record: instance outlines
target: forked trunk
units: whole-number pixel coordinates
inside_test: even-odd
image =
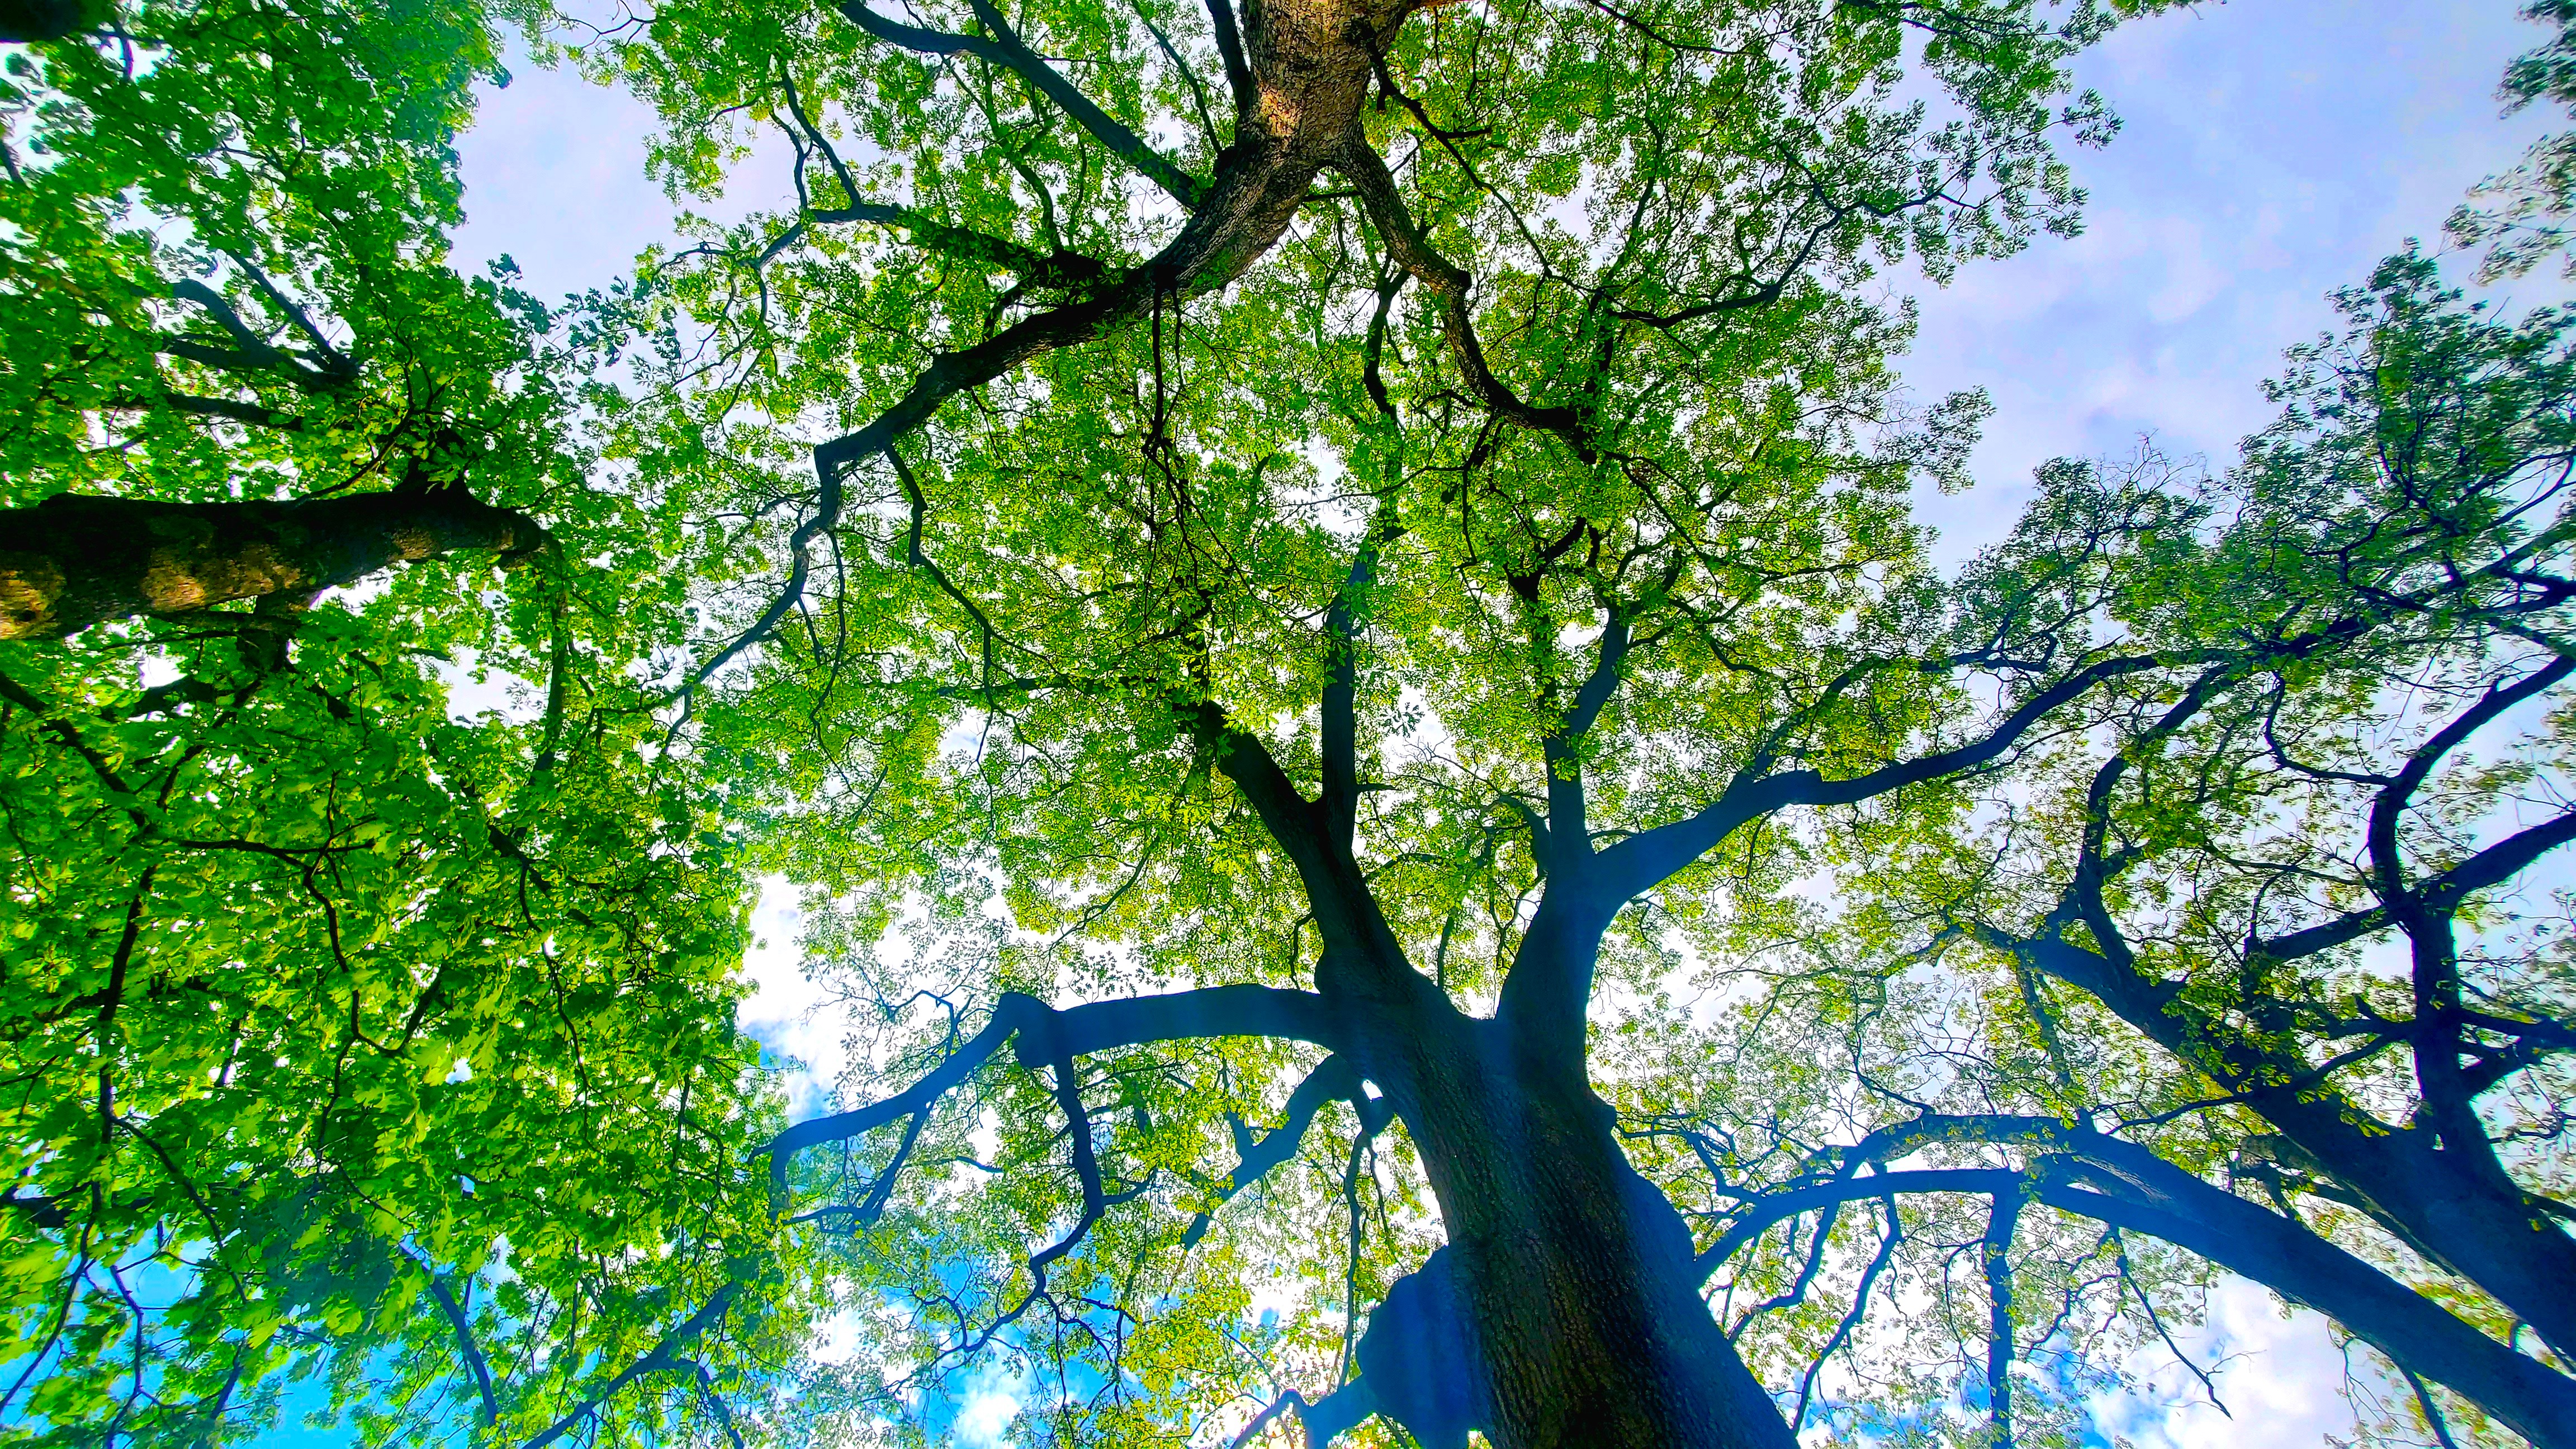
[[[1441,1272],[1453,1280],[1459,1321],[1405,1334],[1425,1347],[1408,1355],[1383,1342],[1361,1360],[1380,1411],[1401,1420],[1428,1449],[1460,1449],[1471,1426],[1501,1449],[1790,1449],[1794,1442],[1776,1408],[1730,1345],[1697,1292],[1690,1235],[1670,1203],[1629,1165],[1615,1135],[1613,1114],[1580,1078],[1520,1057],[1497,1022],[1454,1016],[1397,1047],[1409,1061],[1383,1076],[1416,1142],[1442,1210],[1449,1242]],[[1443,1352],[1472,1357],[1481,1374],[1442,1373]]]

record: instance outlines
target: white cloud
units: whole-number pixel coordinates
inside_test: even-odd
[[[2226,1413],[2211,1405],[2195,1379],[2159,1349],[2132,1364],[2133,1371],[2149,1375],[2152,1388],[2147,1395],[2104,1396],[2090,1406],[2099,1426],[2143,1449],[2235,1449],[2239,1446],[2325,1444],[2331,1436],[2349,1439],[2355,1418],[2340,1394],[2346,1359],[2331,1339],[2326,1319],[2303,1308],[2287,1311],[2268,1290],[2230,1274],[2212,1290],[2207,1321],[2195,1330],[2176,1330],[2177,1341],[2201,1366],[2220,1365],[2212,1375]],[[2356,1356],[2354,1371],[2369,1374],[2369,1366]]]
[[[804,973],[799,940],[803,923],[794,888],[781,877],[763,877],[752,920],[755,943],[746,955],[743,970],[756,989],[738,1008],[737,1024],[777,1055],[795,1059],[802,1066],[786,1080],[791,1116],[810,1115],[825,1105],[847,1058],[842,1014],[822,1009],[829,993]]]
[[[825,1366],[848,1364],[857,1357],[863,1320],[856,1309],[843,1309],[818,1323],[805,1345],[806,1357]]]
[[[954,1419],[952,1442],[968,1449],[1000,1449],[1004,1435],[1020,1413],[1023,1402],[1023,1385],[1018,1377],[989,1364],[967,1382]]]
[[[2225,464],[2239,439],[2272,416],[2257,384],[2277,370],[2280,350],[2330,325],[2329,289],[2356,283],[2410,236],[2438,242],[2439,222],[2470,184],[2511,164],[2552,119],[2540,111],[2500,119],[2493,91],[2506,61],[2541,35],[2506,3],[2430,6],[2399,0],[2276,0],[2183,11],[2128,25],[2078,63],[2079,82],[2102,89],[2126,124],[2107,151],[2072,153],[2077,180],[2091,191],[2086,234],[2072,243],[2043,237],[2019,257],[1967,267],[1948,290],[1891,277],[1921,301],[1921,334],[1904,373],[1922,398],[1982,385],[2000,406],[1975,462],[1982,486],[1964,496],[1922,500],[1953,558],[2001,535],[2018,512],[2029,470],[2052,456],[2123,455],[2147,431],[2172,451]],[[2544,290],[2536,279],[2513,289],[2528,301]]]

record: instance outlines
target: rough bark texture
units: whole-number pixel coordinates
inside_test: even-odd
[[[34,507],[0,512],[0,639],[58,637],[112,618],[183,613],[234,600],[301,594],[350,583],[399,561],[462,551],[494,551],[507,558],[526,554],[543,544],[544,530],[520,512],[483,505],[458,488],[408,489],[314,500],[187,504],[69,494],[57,495]]]
[[[1613,1115],[1581,1079],[1514,1051],[1502,1024],[1450,1014],[1365,1051],[1409,1128],[1441,1206],[1459,1301],[1473,1326],[1463,1335],[1483,1368],[1485,1436],[1504,1449],[1555,1449],[1559,1446],[1690,1446],[1694,1449],[1785,1449],[1793,1442],[1777,1410],[1728,1343],[1697,1292],[1688,1229],[1666,1199],[1630,1167],[1613,1131]],[[1463,1443],[1461,1424],[1405,1421],[1426,1445]],[[1380,1385],[1378,1402],[1396,1418],[1419,1396]]]

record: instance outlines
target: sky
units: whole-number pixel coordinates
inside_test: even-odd
[[[2002,535],[2027,499],[2030,470],[2053,456],[2126,456],[2147,435],[2167,452],[2224,466],[2239,439],[2269,419],[2259,386],[2286,347],[2330,325],[2329,290],[2363,280],[2377,260],[2417,237],[2438,248],[2440,220],[2476,180],[2508,167],[2555,118],[2542,110],[2504,119],[2494,89],[2506,61],[2540,36],[2501,0],[2245,0],[2135,22],[2080,62],[2080,82],[2103,92],[2126,123],[2108,149],[2071,158],[2091,200],[2081,238],[2044,238],[2016,258],[1967,266],[1947,289],[1894,273],[1883,284],[1920,301],[1920,334],[1903,371],[1923,404],[1959,388],[1984,387],[1998,407],[1976,456],[1977,487],[1923,503],[1952,560]],[[669,203],[642,174],[650,115],[628,98],[523,64],[509,89],[489,92],[461,149],[469,222],[457,236],[458,262],[473,269],[506,252],[541,298],[603,285],[626,270],[639,247],[668,234]],[[2264,1290],[2231,1279],[2185,1344],[2205,1362],[2227,1359],[2218,1381],[2233,1418],[2197,1402],[2167,1375],[2168,1394],[2102,1402],[2101,1425],[2146,1449],[2321,1445],[2352,1426],[2336,1391],[2346,1365],[2315,1314],[2285,1314]],[[793,912],[777,891],[763,901],[746,1024],[774,1048],[829,1072],[838,1055],[833,1023],[806,1016],[815,997],[795,969]],[[2565,284],[2539,275],[2494,293],[2505,305],[2555,299]]]

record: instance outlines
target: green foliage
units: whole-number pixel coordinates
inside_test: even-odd
[[[702,1420],[713,1392],[757,1404],[743,1377],[779,1360],[806,1298],[745,1152],[778,1124],[772,1080],[732,1025],[749,889],[712,785],[664,752],[649,662],[684,626],[681,590],[639,584],[680,531],[664,500],[627,489],[570,444],[577,356],[543,308],[499,279],[467,281],[445,264],[459,197],[452,141],[479,77],[505,82],[489,12],[456,6],[258,3],[126,6],[111,31],[5,51],[6,181],[0,183],[0,472],[11,507],[67,491],[193,503],[451,483],[545,517],[555,544],[536,566],[494,581],[489,559],[427,560],[306,610],[230,609],[100,626],[68,644],[11,644],[0,694],[0,984],[11,1204],[0,1212],[0,1417],[9,1443],[235,1443],[267,1433],[289,1382],[325,1375],[331,1405],[371,1443],[539,1435],[657,1348],[700,1367],[690,1383],[659,1376],[576,1424],[608,1441]],[[722,1290],[722,1319],[662,1343]]]
[[[1631,10],[1551,4],[1439,8],[1397,30],[1362,122],[1429,243],[1476,280],[1470,325],[1495,379],[1564,427],[1499,421],[1454,344],[1461,322],[1401,270],[1379,218],[1327,173],[1288,234],[1227,287],[1157,298],[1132,319],[1004,373],[816,491],[808,449],[864,425],[955,355],[1145,262],[1177,225],[1164,192],[1008,68],[875,44],[832,12],[685,4],[579,48],[583,67],[633,86],[663,113],[656,174],[683,200],[763,181],[795,206],[693,231],[682,251],[649,257],[633,315],[671,340],[640,364],[659,389],[616,419],[610,449],[655,478],[719,477],[738,492],[713,658],[779,599],[775,557],[813,542],[792,611],[695,706],[703,751],[781,784],[760,859],[809,887],[815,962],[871,1023],[844,1096],[864,1103],[945,1061],[1005,990],[1062,1003],[1209,984],[1305,982],[1317,939],[1299,880],[1232,784],[1198,706],[1212,701],[1311,794],[1321,779],[1316,703],[1345,658],[1357,668],[1363,868],[1406,953],[1470,1010],[1492,1010],[1541,888],[1527,817],[1548,805],[1551,771],[1583,771],[1592,832],[1605,843],[1693,813],[1727,777],[1794,759],[1845,776],[1976,731],[1975,693],[1919,652],[1950,620],[1906,504],[1915,485],[1956,486],[1983,399],[1909,411],[1888,365],[1911,320],[1853,295],[1877,264],[1911,254],[1936,272],[2074,225],[2079,198],[2051,144],[2108,136],[2098,99],[2066,96],[2065,61],[2107,26],[2108,10],[1683,4]],[[1077,1069],[1110,1207],[1040,1279],[1028,1261],[1080,1214],[1081,1182],[1050,1077],[997,1060],[924,1115],[805,1158],[794,1186],[867,1292],[856,1358],[811,1380],[844,1432],[939,1438],[969,1364],[1003,1362],[1046,1394],[1022,1430],[1068,1443],[1203,1440],[1292,1385],[1314,1398],[1341,1381],[1359,1314],[1423,1252],[1424,1179],[1400,1130],[1381,1147],[1337,1104],[1291,1162],[1228,1202],[1225,1163],[1278,1116],[1313,1056],[1233,1038],[1099,1054]],[[1079,57],[1084,93],[1195,176],[1224,167],[1230,133],[1214,33],[1191,7],[1039,6],[1008,18],[1036,52]],[[1781,918],[1780,893],[1813,859],[1801,835],[1757,827],[1623,917],[1602,969],[1621,990],[1651,995],[1695,944]],[[1546,753],[1612,619],[1636,641],[1609,710],[1567,761]],[[906,18],[942,33],[993,34],[960,7]],[[1320,626],[1338,603],[1356,622],[1354,644]],[[1280,1316],[1245,1322],[1250,1284]]]
[[[1863,285],[1908,258],[1934,276],[2078,226],[2081,197],[2056,149],[2115,129],[2069,62],[2141,3],[1538,3],[1207,11],[1162,0],[878,10],[687,0],[602,31],[527,9],[539,57],[633,89],[662,116],[650,167],[683,207],[766,184],[776,208],[710,222],[563,313],[447,266],[456,131],[498,52],[490,9],[243,2],[121,10],[116,28],[8,53],[5,502],[67,490],[197,502],[450,482],[543,519],[554,544],[528,569],[428,558],[332,600],[118,622],[0,659],[9,1205],[0,1214],[12,1436],[214,1443],[260,1433],[286,1380],[318,1374],[370,1442],[944,1442],[976,1386],[1014,1385],[1021,1442],[1203,1444],[1351,1382],[1361,1329],[1467,1192],[1355,1069],[1287,1036],[1150,1033],[1051,1052],[1067,1008],[1202,987],[1319,989],[1360,896],[1437,1000],[1571,1041],[1633,1164],[1681,1210],[1735,1346],[1800,1422],[1927,1443],[1990,1441],[1988,1355],[2058,1363],[2015,1397],[2015,1442],[2059,1444],[2209,1279],[2207,1263],[2065,1205],[2115,1146],[2163,1183],[2350,1246],[2505,1343],[2504,1288],[2408,1248],[2400,1219],[2362,1220],[2320,1134],[2478,1140],[2512,1191],[2562,1191],[2564,950],[2511,938],[2488,886],[2439,891],[2496,839],[2495,801],[2560,787],[2563,720],[2537,702],[2522,746],[2439,763],[2374,835],[2381,767],[2455,711],[2560,667],[2571,320],[2482,316],[2410,253],[2343,298],[2348,330],[2292,354],[2281,418],[2216,482],[2164,463],[2051,465],[2015,535],[1952,578],[1929,566],[1912,490],[1960,487],[1985,399],[1908,400],[1893,368],[1914,320]],[[755,1149],[785,1124],[770,1076],[731,1022],[755,876],[804,891],[809,965],[853,1022],[843,1107],[943,1084],[763,1172]],[[1351,814],[1353,897],[1322,898],[1278,794]],[[1912,1159],[1976,1182],[1767,1217],[1765,1205]],[[2396,1045],[2435,1023],[2484,1085],[2412,1089]],[[2358,946],[2458,924],[2457,972],[2393,974]],[[2546,50],[2508,80],[2526,98],[2563,91]],[[2330,948],[2245,947],[2350,917]],[[1346,105],[1321,137],[1283,109]]]

